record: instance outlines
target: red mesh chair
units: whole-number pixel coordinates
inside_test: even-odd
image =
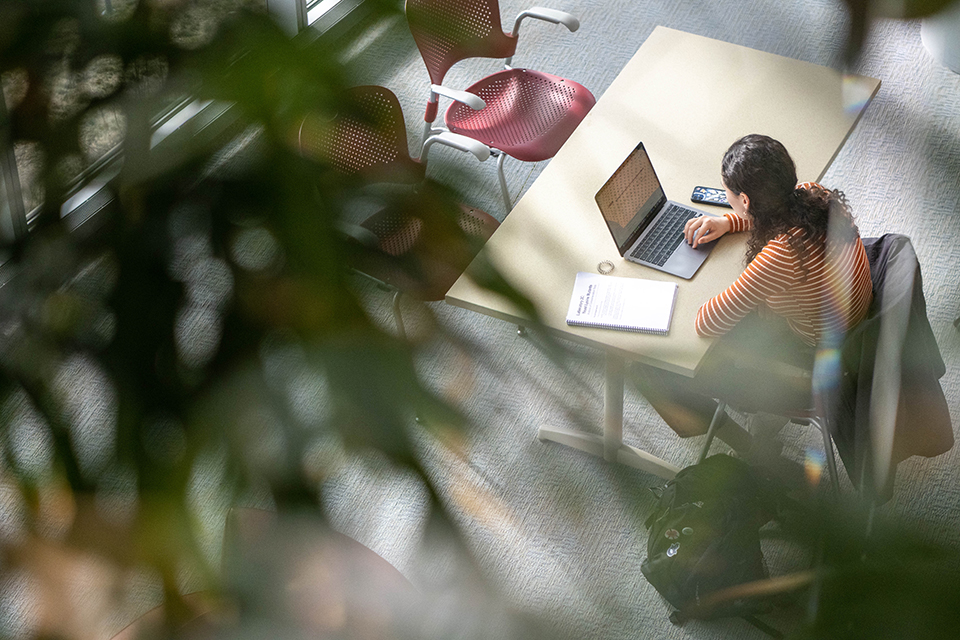
[[[512,207],[503,172],[503,159],[508,155],[523,161],[538,161],[552,158],[596,102],[594,96],[580,84],[549,74],[527,69],[511,68],[521,22],[528,17],[564,25],[572,32],[579,28],[579,21],[568,13],[536,7],[519,13],[511,35],[503,33],[497,0],[406,0],[405,11],[410,29],[427,67],[432,84],[425,116],[424,141],[444,130],[432,126],[437,116],[439,95],[455,100],[443,117],[448,131],[468,137],[487,145],[498,158],[498,175],[506,211]],[[446,72],[457,62],[472,57],[505,58],[505,70],[487,76],[464,91],[449,88],[442,85]]]
[[[396,194],[359,224],[343,223],[340,228],[357,243],[352,265],[355,271],[376,281],[380,287],[394,292],[393,309],[399,332],[405,334],[399,305],[402,292],[422,301],[440,301],[500,223],[486,212],[460,204],[453,206],[434,189],[422,187],[426,166],[410,157],[407,145],[407,135],[400,104],[395,95],[385,87],[365,86],[348,90],[344,97],[345,110],[332,119],[308,117],[300,124],[298,143],[301,154],[330,164],[342,173],[360,176],[365,182],[411,185],[409,193]],[[424,150],[437,143],[473,152],[483,161],[490,152],[471,140],[447,132],[430,138],[424,144]]]

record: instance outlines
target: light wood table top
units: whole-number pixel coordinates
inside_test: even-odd
[[[720,160],[730,144],[743,135],[760,132],[782,141],[795,160],[800,180],[820,180],[881,84],[878,79],[844,75],[836,70],[658,26],[614,81],[581,124],[504,221],[472,265],[447,293],[446,302],[518,324],[530,322],[508,300],[477,285],[472,276],[485,260],[494,266],[510,283],[533,302],[545,327],[563,336],[635,360],[692,376],[713,340],[696,336],[694,321],[699,305],[731,284],[743,269],[744,234],[724,237],[693,279],[686,281],[621,259],[596,205],[593,196],[639,141],[645,144],[668,198],[687,203],[694,185],[719,186]],[[680,287],[670,333],[665,336],[566,326],[565,317],[577,271],[595,272],[603,259],[615,263],[612,275],[678,281]],[[702,205],[704,212],[721,213],[728,210]]]

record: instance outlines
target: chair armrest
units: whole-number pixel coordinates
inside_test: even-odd
[[[423,144],[420,157],[420,162],[425,164],[429,148],[435,143],[439,143],[463,151],[471,153],[481,162],[487,160],[490,155],[490,149],[485,145],[471,138],[450,132],[444,132],[430,136]]]
[[[380,241],[376,234],[361,225],[341,221],[337,221],[333,224],[337,230],[348,238],[357,242],[361,245],[368,248],[378,248]]]
[[[569,31],[574,32],[578,30],[580,25],[579,20],[574,16],[566,12],[542,7],[533,7],[522,12],[517,16],[512,34],[515,39],[518,35],[522,20],[528,17],[543,20],[555,24],[562,24],[567,27]]]
[[[452,89],[441,85],[433,85],[431,87],[432,93],[446,97],[465,104],[475,110],[480,110],[486,107],[485,103],[478,95],[465,91]]]

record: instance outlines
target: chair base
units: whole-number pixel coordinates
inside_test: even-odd
[[[835,494],[839,494],[840,490],[838,469],[828,426],[824,419],[814,416],[806,415],[789,417],[791,423],[815,426],[820,432],[823,440],[824,454],[827,464],[832,489]],[[705,440],[698,457],[698,463],[705,459],[721,422],[726,412],[727,405],[723,402],[719,402],[711,421]]]

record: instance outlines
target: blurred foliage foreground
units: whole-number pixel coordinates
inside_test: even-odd
[[[240,2],[112,1],[110,13],[93,1],[0,1],[0,64],[9,113],[2,130],[23,165],[25,197],[39,206],[28,235],[6,246],[17,274],[0,292],[0,393],[2,397],[0,515],[4,548],[5,632],[21,635],[99,637],[81,609],[98,605],[67,597],[69,588],[43,587],[46,577],[77,584],[73,570],[90,574],[81,583],[117,577],[116,567],[148,567],[176,616],[183,575],[209,590],[218,584],[220,569],[198,541],[209,510],[252,495],[279,510],[321,510],[319,489],[329,457],[342,450],[370,449],[421,476],[438,518],[444,515],[412,449],[409,432],[415,412],[445,425],[459,425],[460,417],[418,381],[410,347],[365,312],[356,280],[347,270],[351,247],[335,230],[365,186],[297,153],[296,130],[307,113],[328,120],[342,108],[337,98],[350,82],[334,48],[324,42],[296,43],[284,36],[263,13]],[[150,143],[155,117],[186,95],[233,104],[240,140],[252,140],[248,149],[224,161],[224,140],[181,139],[174,150]],[[80,179],[117,145],[123,168],[110,187],[114,199],[104,211],[75,230],[60,210]],[[428,183],[415,196],[430,202],[420,213],[423,218],[449,218],[450,193]]]
[[[26,201],[38,206],[28,235],[6,243],[7,263],[17,274],[0,289],[0,624],[2,633],[23,637],[99,638],[119,627],[98,617],[127,596],[129,570],[145,571],[174,628],[209,607],[182,597],[184,576],[214,598],[225,593],[218,561],[203,548],[201,531],[214,513],[255,495],[278,511],[315,514],[307,537],[323,530],[320,485],[337,450],[373,450],[420,477],[435,520],[450,519],[413,447],[414,414],[431,418],[427,424],[462,425],[457,412],[421,384],[414,370],[411,347],[369,316],[346,268],[351,247],[334,229],[364,192],[364,185],[296,152],[296,129],[307,113],[329,118],[343,108],[337,98],[351,82],[333,44],[289,40],[255,7],[239,1],[112,0],[109,11],[93,0],[4,0],[0,2],[0,69],[8,112],[1,131],[20,161]],[[254,152],[224,161],[224,139],[186,138],[173,150],[151,144],[152,122],[185,95],[233,104],[242,138],[251,139]],[[305,619],[332,637],[387,637],[383,621],[375,616],[352,618],[331,604],[330,564],[303,563],[301,579],[315,591],[296,591]],[[254,547],[251,573],[260,590],[233,589],[233,606],[215,608],[262,620],[268,603],[285,588],[271,578],[269,556],[286,533],[263,537],[270,526],[249,519],[238,536]],[[838,616],[825,628],[867,629],[850,622],[852,600],[860,613],[895,616],[899,605],[862,590],[890,586],[888,577],[853,574],[850,591],[833,591],[824,583],[822,611]],[[123,161],[109,207],[79,228],[61,213],[64,203],[110,154]],[[936,607],[935,628],[959,628],[956,581],[936,598],[921,599],[935,583],[920,575],[910,583],[916,611]],[[424,216],[447,217],[452,195],[435,184],[423,185]],[[956,566],[923,546],[924,558],[910,568]],[[330,560],[352,576],[358,571],[345,554]],[[256,637],[277,637],[267,626]]]

